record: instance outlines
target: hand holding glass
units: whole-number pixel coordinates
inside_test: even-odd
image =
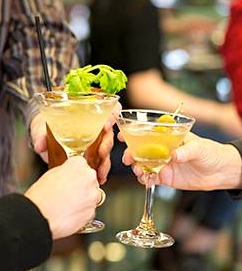
[[[194,123],[194,119],[183,115],[159,111],[149,110],[139,110],[132,109],[128,110],[122,110],[117,120],[118,127],[119,127],[136,163],[143,169],[143,174],[141,177],[141,182],[145,183],[146,189],[144,212],[139,225],[134,229],[123,231],[117,234],[117,238],[123,243],[139,247],[150,248],[168,247],[174,243],[173,238],[167,234],[159,232],[154,223],[152,211],[153,200],[153,196],[155,188],[155,180],[159,171],[170,159],[171,152],[181,144],[185,136],[189,131]]]
[[[106,121],[112,112],[118,100],[118,96],[99,92],[91,93],[79,93],[74,96],[69,97],[67,92],[59,90],[61,91],[54,91],[41,93],[36,95],[36,99],[40,105],[41,112],[42,112],[51,131],[56,139],[67,151],[68,157],[78,155],[83,155],[88,147],[93,143],[100,133]],[[86,233],[99,231],[104,228],[104,223],[93,219],[85,228],[80,230],[80,233]]]

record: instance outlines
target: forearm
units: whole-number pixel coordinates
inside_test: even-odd
[[[16,194],[5,196],[0,199],[0,248],[1,252],[0,255],[1,269],[11,271],[26,270],[38,265],[47,259],[51,253],[52,243],[52,239],[51,234],[47,220],[42,215],[36,206],[32,202],[22,195]]]
[[[221,118],[221,113],[222,105],[215,101],[209,99],[205,99],[190,95],[166,82],[162,79],[160,73],[155,70],[149,70],[151,71],[141,72],[130,76],[128,86],[128,94],[132,104],[137,107],[147,107],[155,109],[165,110],[170,111],[174,111],[179,104],[183,101],[183,108],[182,110],[185,114],[190,115],[195,117],[197,122],[201,122],[205,124],[213,125],[217,125]],[[202,110],[202,108],[206,108],[206,110]]]

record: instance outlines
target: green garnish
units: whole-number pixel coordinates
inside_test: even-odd
[[[66,85],[65,89],[70,95],[74,95],[81,91],[82,92],[91,92],[93,88],[100,88],[102,92],[105,92],[110,94],[114,94],[125,88],[126,88],[127,76],[120,70],[116,70],[111,67],[107,65],[100,64],[95,66],[89,65],[73,70],[68,73],[65,79],[65,83]]]

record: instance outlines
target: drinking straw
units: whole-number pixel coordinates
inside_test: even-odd
[[[39,47],[40,49],[42,63],[45,79],[45,80],[47,91],[51,91],[52,90],[51,85],[50,77],[48,71],[47,62],[45,53],[44,49],[44,45],[43,38],[40,26],[40,21],[39,16],[35,16],[36,27],[38,36]]]

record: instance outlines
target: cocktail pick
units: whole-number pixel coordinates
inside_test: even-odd
[[[173,115],[173,118],[175,118],[175,117],[181,110],[183,106],[183,102],[180,102],[180,103],[177,107],[172,115]]]
[[[35,16],[36,28],[38,36],[39,47],[40,49],[42,63],[45,79],[45,80],[47,91],[51,91],[52,89],[50,78],[48,71],[47,62],[45,53],[44,49],[44,45],[43,38],[40,26],[40,21],[39,16]]]

